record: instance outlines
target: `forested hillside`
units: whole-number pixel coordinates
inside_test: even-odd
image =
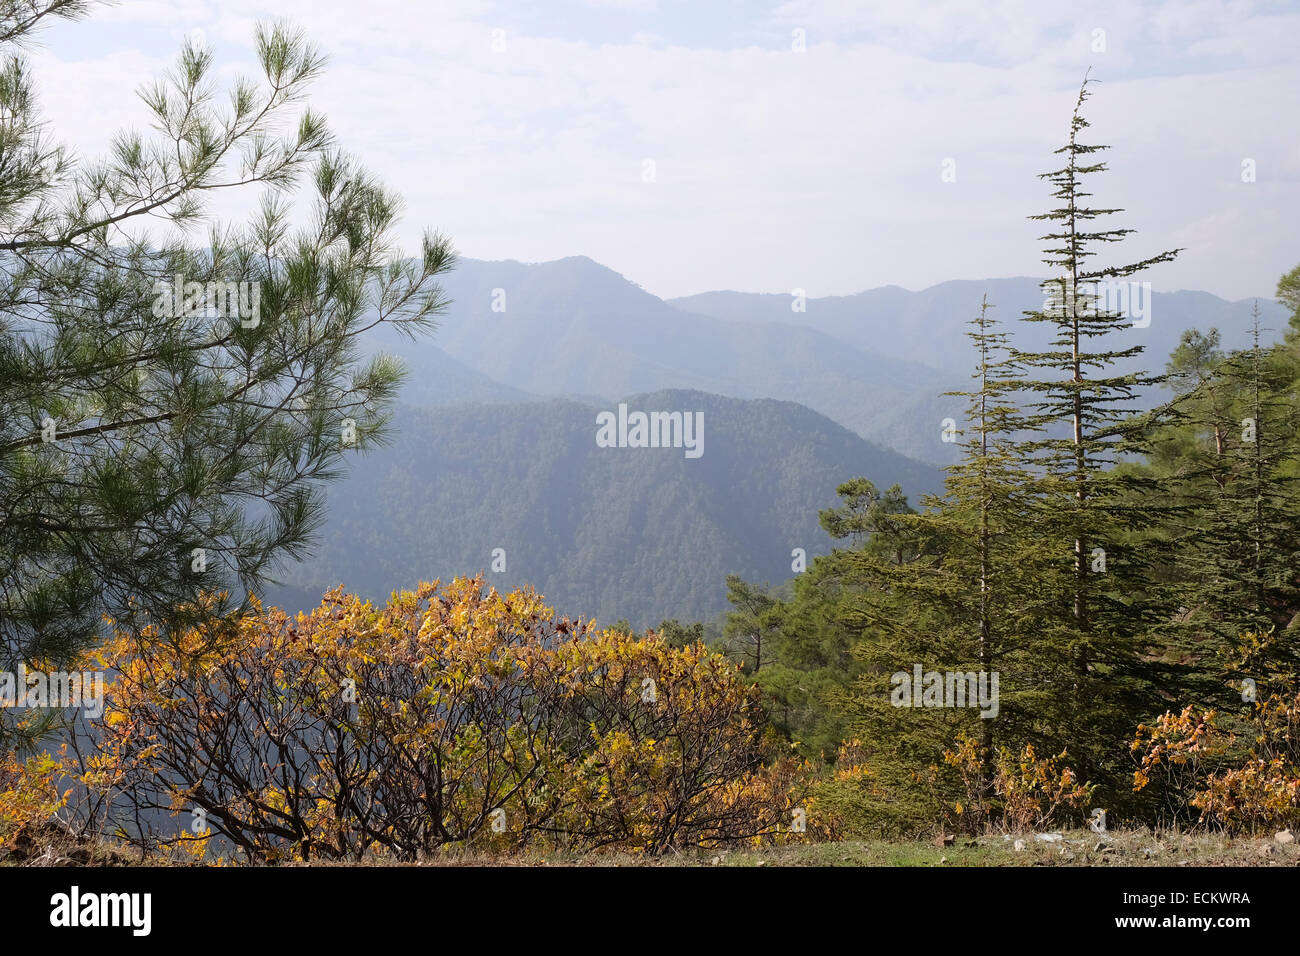
[[[779,582],[791,574],[792,549],[803,548],[809,557],[829,551],[830,539],[817,523],[817,510],[835,502],[834,487],[848,475],[869,474],[884,487],[898,482],[910,496],[933,492],[942,484],[938,470],[876,447],[824,417],[794,403],[727,398],[698,392],[670,391],[627,398],[629,408],[701,411],[704,423],[704,454],[688,460],[679,448],[600,449],[595,442],[597,408],[569,401],[422,409],[399,408],[394,445],[363,460],[329,492],[329,519],[311,559],[291,568],[284,581],[294,590],[270,590],[267,596],[295,608],[315,604],[326,587],[342,583],[359,593],[378,597],[416,582],[483,570],[497,587],[532,584],[565,612],[593,614],[609,623],[624,617],[641,628],[671,617],[709,618],[726,608],[726,574]],[[494,548],[505,549],[505,572],[491,573]]]

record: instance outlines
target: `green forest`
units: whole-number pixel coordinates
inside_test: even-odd
[[[1174,392],[1168,403],[1147,414],[1125,415],[1122,407],[1135,378],[1106,379],[1104,351],[1076,354],[1095,374],[1075,380],[1072,351],[1024,355],[985,302],[970,324],[976,371],[959,464],[950,467],[944,493],[912,505],[897,486],[882,491],[865,476],[840,484],[841,507],[820,511],[821,525],[842,544],[785,585],[770,589],[731,576],[722,647],[766,694],[776,728],[803,754],[836,774],[824,792],[829,805],[863,832],[916,835],[942,821],[979,831],[1008,811],[1010,781],[1028,767],[1039,788],[1069,776],[1078,791],[1078,806],[1063,800],[1056,822],[1088,806],[1105,806],[1113,819],[1173,826],[1210,822],[1232,828],[1287,824],[1296,814],[1297,598],[1297,376],[1300,371],[1300,312],[1281,345],[1223,352],[1217,331],[1187,333],[1159,376]],[[919,665],[941,672],[999,672],[1002,701],[995,720],[970,710],[899,708],[890,697],[890,675]],[[1281,279],[1278,298],[1300,307],[1299,268]],[[1064,345],[1088,325],[1058,316]],[[1077,423],[1077,433],[1054,439],[1052,425]]]
[[[1280,279],[1276,297],[1294,312],[1282,343],[1264,347],[1257,320],[1250,349],[1223,350],[1219,330],[1188,330],[1160,372],[1116,374],[1112,365],[1134,353],[1107,350],[1106,333],[1125,321],[1094,290],[1172,260],[1177,249],[1111,265],[1130,230],[1098,222],[1120,211],[1094,207],[1089,188],[1106,166],[1087,137],[1084,86],[1057,169],[1044,175],[1057,206],[1035,219],[1046,226],[1044,264],[1061,278],[1046,282],[1044,309],[1001,321],[989,301],[973,304],[968,336],[973,370],[957,463],[949,468],[943,494],[910,503],[897,486],[882,490],[865,475],[839,485],[840,507],[820,511],[821,525],[842,545],[778,589],[729,578],[730,612],[721,644],[766,696],[780,734],[834,777],[819,790],[830,814],[857,833],[917,835],[940,825],[980,832],[990,824],[1080,823],[1086,808],[1104,808],[1111,820],[1169,826],[1212,825],[1246,829],[1289,824],[1300,810],[1297,759],[1300,509],[1296,480],[1300,454],[1300,266]],[[1000,707],[994,717],[970,708],[900,706],[890,677],[919,665],[927,672],[999,673]],[[1015,347],[1020,323],[1048,323],[1055,333],[1050,349],[1027,353]],[[1135,393],[1159,384],[1173,396],[1150,412],[1133,409]]]
[[[428,578],[485,572],[489,583],[501,590],[531,584],[558,609],[607,621],[625,620],[640,631],[667,616],[711,620],[726,605],[725,575],[738,572],[759,580],[780,580],[790,573],[795,547],[811,556],[828,552],[832,542],[818,524],[817,510],[836,501],[835,488],[843,475],[865,472],[911,489],[940,489],[942,471],[868,443],[841,426],[796,403],[729,398],[697,392],[667,390],[630,399],[651,407],[699,409],[706,418],[706,453],[696,462],[677,455],[640,455],[596,447],[591,438],[597,407],[572,401],[458,406],[452,409],[422,409],[399,404],[394,411],[395,443],[329,488],[328,520],[309,559],[286,569],[283,586],[269,588],[265,598],[295,611],[312,607],[325,589],[339,584],[374,600]]]

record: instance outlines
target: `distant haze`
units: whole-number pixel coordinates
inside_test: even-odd
[[[947,282],[916,293],[890,286],[839,298],[811,298],[794,312],[790,296],[719,292],[666,302],[598,262],[580,256],[536,264],[466,259],[445,280],[452,304],[435,334],[412,342],[384,329],[370,336],[366,346],[400,356],[410,371],[398,407],[394,444],[352,461],[347,478],[329,489],[329,518],[310,560],[290,567],[268,598],[294,610],[312,606],[326,587],[341,583],[372,598],[435,577],[484,571],[493,586],[535,585],[562,610],[650,627],[666,616],[706,620],[726,609],[726,574],[775,583],[789,577],[795,548],[812,558],[834,544],[818,524],[818,510],[836,505],[839,484],[863,476],[883,490],[896,481],[914,504],[942,489],[941,465],[952,461],[958,446],[942,441],[944,418],[964,425],[965,400],[942,392],[969,387],[973,353],[964,333],[984,294],[1021,348],[1040,348],[1047,328],[1017,321],[1021,310],[1040,307],[1043,298],[1033,277]],[[1229,302],[1203,291],[1154,295],[1148,328],[1118,330],[1107,346],[1147,345],[1140,366],[1160,372],[1184,329],[1219,327],[1229,346],[1247,342],[1252,301]],[[602,446],[597,421],[622,403],[639,410],[701,416],[705,441],[698,459],[672,448]],[[1261,322],[1275,339],[1288,318],[1280,304],[1261,300]]]
[[[539,261],[586,253],[665,298],[716,289],[828,296],[894,284],[916,291],[950,279],[1038,273],[1043,227],[1025,218],[1050,208],[1050,189],[1037,175],[1053,167],[1085,69],[1097,79],[1084,141],[1109,144],[1112,169],[1089,184],[1099,204],[1127,209],[1114,223],[1139,230],[1114,252],[1129,262],[1171,247],[1186,247],[1180,259],[1147,275],[1157,290],[1200,289],[1231,299],[1273,294],[1278,277],[1299,262],[1300,154],[1294,134],[1300,7],[1270,0],[1167,0],[1163,2],[1031,3],[1015,0],[866,3],[843,0],[556,0],[542,4],[516,0],[371,0],[360,7],[345,0],[124,1],[83,22],[52,27],[32,56],[53,133],[88,155],[101,155],[116,130],[148,123],[133,90],[167,71],[184,34],[199,33],[214,46],[222,82],[254,68],[250,44],[255,20],[289,18],[331,56],[331,66],[310,94],[344,144],[408,200],[401,238],[412,248],[425,226],[445,230],[469,257]]]
[[[464,259],[444,283],[453,303],[434,336],[413,344],[390,334],[375,337],[373,345],[402,356],[413,369],[402,400],[421,405],[466,401],[507,402],[552,395],[607,402],[640,392],[683,388],[746,399],[767,398],[801,403],[872,441],[922,461],[948,463],[956,446],[941,442],[939,421],[963,414],[964,400],[941,393],[968,388],[974,359],[966,332],[986,293],[995,317],[1023,351],[1041,350],[1051,336],[1047,325],[1019,322],[1021,312],[1043,306],[1038,280],[1026,277],[946,282],[918,292],[887,286],[844,297],[810,298],[795,312],[789,295],[716,292],[665,302],[604,265],[580,256],[540,264]],[[1107,337],[1107,349],[1144,345],[1146,352],[1122,367],[1160,373],[1184,330],[1220,328],[1225,346],[1238,347],[1249,342],[1253,300],[1226,301],[1207,292],[1154,293],[1147,327],[1122,329]],[[1286,309],[1270,299],[1259,300],[1265,341],[1277,340],[1287,324]]]

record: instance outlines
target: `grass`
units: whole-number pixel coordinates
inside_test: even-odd
[[[1084,830],[1062,832],[1060,841],[1036,840],[1032,834],[1020,836],[988,836],[975,839],[958,837],[950,847],[918,842],[862,841],[787,846],[723,854],[715,865],[745,866],[762,865],[795,866],[955,866],[978,867],[1015,866],[1262,866],[1300,864],[1300,846],[1276,842],[1270,833],[1267,838],[1230,838],[1221,834],[1133,831],[1113,831],[1102,835]],[[1023,848],[1017,851],[1017,839]]]
[[[531,852],[500,856],[460,849],[449,850],[422,864],[437,866],[549,866],[880,867],[1131,866],[1300,866],[1300,844],[1278,842],[1272,833],[1233,838],[1217,833],[1140,830],[1094,833],[1087,830],[1063,831],[1053,840],[1036,839],[1033,834],[954,838],[953,844],[941,847],[931,842],[876,840],[799,844],[728,850],[689,849],[654,858],[624,853],[575,854]],[[19,860],[0,851],[0,866],[131,865],[138,861],[93,847],[63,845],[53,842],[31,848]]]

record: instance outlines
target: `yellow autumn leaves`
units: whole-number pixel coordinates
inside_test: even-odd
[[[543,845],[580,851],[607,848],[656,853],[670,848],[789,838],[797,788],[792,765],[767,750],[758,693],[739,678],[735,665],[701,645],[675,650],[653,634],[639,637],[558,618],[531,589],[501,594],[474,578],[394,594],[382,607],[335,589],[310,613],[292,617],[273,609],[169,642],[152,641],[144,655],[139,640],[120,633],[104,655],[113,672],[104,718],[84,730],[78,758],[58,768],[87,794],[84,805],[102,831],[116,831],[152,853],[182,846],[187,854],[247,860],[422,858],[449,846],[504,850]]]

